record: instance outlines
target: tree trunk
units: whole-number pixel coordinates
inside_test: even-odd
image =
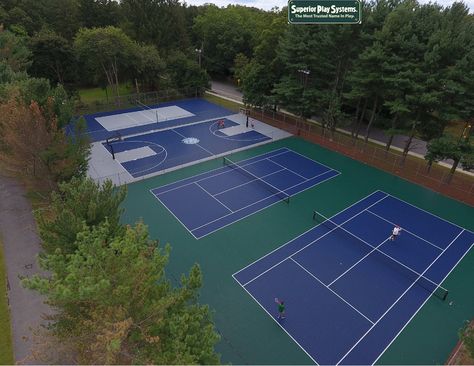
[[[405,161],[406,157],[408,154],[412,140],[413,140],[416,130],[416,129],[417,121],[413,122],[412,129],[409,138],[406,143],[404,148],[403,152],[402,165]]]
[[[369,136],[371,127],[375,119],[376,112],[378,104],[378,96],[376,96],[374,102],[373,107],[372,114],[367,127],[366,130],[365,139],[364,137],[364,142],[367,143],[368,141]]]
[[[449,176],[448,182],[450,181],[455,172],[458,165],[459,165],[460,159],[459,157],[458,159],[454,159],[454,161],[450,171]]]
[[[368,100],[366,97],[365,101],[361,115],[357,123],[355,133],[355,140],[358,138],[360,130],[360,128],[362,124],[365,117],[365,113],[367,109],[367,104]]]
[[[386,145],[386,151],[388,152],[393,141],[394,136],[393,132],[392,132]],[[394,130],[396,126],[396,123],[398,119],[398,115],[396,112],[392,120],[392,129]]]
[[[351,137],[354,137],[355,133],[355,129],[357,125],[359,117],[360,107],[361,102],[361,98],[359,97],[357,105],[355,114],[355,118],[351,129]]]

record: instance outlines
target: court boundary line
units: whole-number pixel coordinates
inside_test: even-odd
[[[224,165],[220,167],[209,171],[210,172],[221,169],[222,171],[210,176],[200,179],[196,180],[195,182],[199,182],[225,174],[226,174],[233,171],[229,169]],[[168,192],[184,187],[193,183],[193,182],[189,182],[191,183],[186,183],[184,184],[159,193],[160,194],[168,193]],[[261,162],[265,160],[269,160],[267,158],[263,158],[263,159],[248,163],[242,166],[248,166]],[[203,174],[198,174],[197,176],[201,175],[205,175],[207,173],[201,173]],[[181,180],[185,180],[193,177],[192,175],[191,177],[183,179]],[[170,183],[169,185],[173,185],[174,183]],[[174,182],[176,183],[180,181],[178,181]],[[281,154],[276,154],[279,155]],[[246,159],[249,160],[251,159]],[[152,188],[155,189],[157,188]]]
[[[150,189],[150,190],[159,188],[164,187],[168,185],[173,185],[179,182],[181,182],[187,180],[191,178],[197,177],[208,174],[208,173],[217,171],[218,170],[225,170],[223,165],[218,167],[195,175],[194,175],[184,178],[175,181],[167,184]],[[278,148],[280,149],[273,150],[266,153],[260,154],[261,155],[262,155],[282,150],[289,150],[286,148]],[[259,156],[260,155],[256,155],[256,156],[242,160],[243,161],[247,161]],[[175,189],[180,187],[182,186],[178,186],[178,187],[170,189],[159,194],[168,192]],[[214,175],[209,176],[211,177],[216,176],[222,173],[224,173],[227,171]],[[190,184],[191,183],[187,183],[182,185],[183,186]]]
[[[279,163],[272,160],[270,159],[272,158],[268,158],[266,159],[273,163],[283,168],[300,177],[306,180],[312,179],[313,178],[309,178],[309,179],[296,172],[291,169],[289,169],[280,164]],[[282,153],[281,155],[283,155]]]
[[[459,233],[448,245],[431,263],[418,277],[395,301],[382,315],[374,324],[349,350],[335,365],[339,365],[353,350],[372,330],[386,315],[405,295],[416,283],[437,261],[447,250],[457,239],[465,230],[463,228]],[[426,298],[430,299],[433,293],[431,293]]]
[[[119,165],[122,170],[132,179],[135,179],[122,164],[118,160],[112,159],[112,161]],[[106,150],[110,157],[112,157],[112,155],[110,151],[108,150],[104,144],[104,142],[98,142],[98,144],[102,146],[102,148]],[[116,175],[114,174],[110,175],[108,177]],[[120,174],[121,173],[116,173],[116,174]]]
[[[323,224],[319,224],[315,226],[313,226],[304,232],[300,234],[294,238],[290,240],[278,247],[269,252],[261,257],[258,258],[236,272],[232,274],[235,275],[246,269],[257,262],[266,257],[270,255],[274,252],[284,247],[304,235],[318,227]],[[375,191],[360,199],[349,206],[331,216],[330,218],[332,218],[336,216],[354,206],[357,204],[362,202],[369,197],[375,194],[378,191]],[[384,196],[384,197],[379,200],[381,200],[387,197],[388,196]],[[385,192],[379,191],[383,194]],[[379,202],[378,200],[376,203]],[[294,252],[292,255],[295,254]]]
[[[402,230],[415,237],[438,249],[441,250],[443,250],[444,249],[440,247],[416,234],[402,227]],[[396,224],[389,220],[376,213],[369,210],[368,212],[393,225],[397,225]]]
[[[375,322],[370,319],[353,305],[348,301],[345,299],[334,290],[328,287],[328,285],[324,284],[321,280],[302,265],[297,261],[291,257],[289,257],[289,259],[302,269],[309,275],[322,285],[351,308],[368,321],[372,324]]]
[[[217,122],[212,123],[209,127],[209,132],[213,135],[219,138],[231,141],[240,141],[244,142],[251,141],[261,141],[265,139],[265,138],[269,138],[273,141],[273,137],[264,134],[254,129],[248,129],[248,131],[242,133],[248,133],[253,131],[258,133],[263,136],[261,137],[263,138],[253,139],[233,139],[228,136],[220,136],[215,133],[216,132],[220,130],[218,129],[217,129],[213,131],[212,132],[211,127],[218,123],[219,120],[225,119],[232,122],[236,123],[237,126],[243,126],[243,124],[233,121],[225,117],[224,118],[220,118],[215,121]],[[235,126],[230,126],[233,127],[237,127]]]
[[[464,228],[459,225],[452,222],[439,216],[424,209],[416,206],[415,205],[408,202],[403,199],[397,197],[389,193],[386,193],[391,197],[392,197],[409,205],[424,212],[441,220],[448,223],[453,225],[463,230],[468,231],[473,234],[474,234],[474,233],[472,230]],[[384,193],[386,192],[379,190]],[[445,197],[448,198],[450,197]]]
[[[203,187],[198,183],[195,183],[195,185],[199,187],[202,190],[208,195],[211,197],[225,208],[231,212],[229,213],[233,213],[234,211],[228,207],[228,206],[223,203],[217,198],[209,192]]]
[[[242,217],[237,220],[227,224],[198,237],[193,232],[193,231],[221,219],[221,217],[198,227],[190,229],[180,220],[176,216],[164,203],[158,196],[161,194],[192,184],[197,181],[198,182],[202,180],[230,172],[229,170],[225,170],[225,167],[219,167],[205,172],[199,173],[199,174],[181,179],[163,186],[172,185],[189,179],[207,175],[212,172],[221,171],[214,175],[207,176],[192,182],[186,183],[162,192],[155,194],[153,190],[161,187],[150,188],[149,191],[177,220],[196,240],[198,240],[211,234],[230,225],[238,222],[248,217],[274,205],[280,202],[280,200]],[[262,154],[238,161],[238,163],[243,163],[248,162],[243,166],[246,166],[266,160],[270,157],[276,156],[290,152],[293,152],[305,158],[330,169],[314,177],[306,180],[313,179],[332,172],[338,173],[322,180],[317,183],[298,192],[294,195],[297,195],[307,190],[315,187],[330,179],[337,177],[342,173],[337,170],[329,167],[303,155],[295,152],[295,151],[286,147],[282,147]],[[248,161],[263,155],[270,155],[268,156],[249,163]],[[275,195],[272,195],[253,203],[254,204]],[[285,190],[293,188],[296,186],[292,186],[285,189]],[[304,181],[297,184],[305,183],[307,181]],[[364,198],[376,193],[374,192]],[[248,206],[241,209],[243,209],[251,206]],[[363,198],[358,201],[362,201]]]
[[[215,231],[219,230],[229,225],[239,221],[260,211],[282,201],[283,200],[279,199],[277,201],[261,209],[243,217],[238,220],[234,221],[211,232],[211,233]],[[252,203],[252,204],[248,205],[237,210],[234,212],[238,212],[264,200],[268,199],[268,198],[276,196],[279,193],[275,193],[268,196]],[[329,177],[322,181],[318,182],[318,183],[296,193],[293,195],[296,195],[307,190],[308,189],[313,188],[318,185],[325,181],[335,177],[339,175],[338,173],[337,175]],[[205,226],[213,223],[216,221],[228,216],[229,215],[225,215],[210,222],[202,225],[191,230],[193,231],[201,228]],[[292,186],[291,186],[286,189],[291,189],[297,186],[307,182],[308,181],[304,181]],[[316,178],[323,175],[328,173],[332,171],[327,171],[315,177]]]
[[[259,301],[244,287],[234,277],[234,279],[244,291],[246,291],[249,296],[254,300],[257,305],[261,307],[268,316],[286,333],[300,348],[316,365],[320,364],[306,351],[304,347],[302,347],[296,339],[278,322],[273,315],[271,315],[269,311],[261,305]],[[232,277],[234,276],[233,274]]]
[[[464,231],[473,234],[471,231],[418,207],[381,190],[376,190],[348,206],[330,217],[331,219],[343,212],[346,211],[357,204],[362,202],[378,192],[384,194],[385,196],[364,210],[368,210],[372,206],[378,203],[384,199],[390,197],[403,202],[415,208],[425,212],[462,230],[459,233],[451,242],[431,263],[422,273],[423,276],[431,267],[447,250],[461,235]],[[253,261],[231,275],[234,279],[275,322],[274,317],[266,310],[244,286],[236,277],[237,274],[248,268],[257,262],[294,241],[322,224],[312,227],[301,234]],[[374,365],[398,337],[433,295],[431,292],[425,300],[402,327],[394,336],[385,348],[381,352],[373,362]],[[357,345],[376,325],[416,283],[421,277],[420,275],[389,308],[347,353],[336,363],[339,364]],[[440,282],[437,286],[440,287],[459,264],[474,246],[474,242],[470,246],[458,260]],[[299,347],[309,356],[308,352],[283,328],[282,328]],[[310,356],[313,361],[317,362]],[[248,284],[250,280],[245,283]],[[322,237],[319,237],[316,241]],[[306,245],[303,249],[309,245]]]
[[[249,181],[227,189],[218,193],[215,194],[218,195],[219,195],[230,191],[236,188],[238,188],[256,181],[258,181],[259,180],[255,178]],[[279,173],[285,170],[286,169],[281,169],[276,171],[265,175],[259,178],[265,178],[271,176],[271,175]]]
[[[153,145],[161,147],[165,154],[164,158],[157,164],[153,166],[150,168],[140,170],[137,172],[130,173],[123,165],[122,163],[117,161],[122,167],[129,175],[132,179],[138,179],[142,176],[136,177],[135,178],[132,174],[140,173],[148,171],[155,168],[159,166],[165,162],[168,156],[168,152],[164,146],[152,142],[139,140],[133,140],[127,142],[139,142],[143,143],[147,145]],[[119,143],[126,143],[126,141],[122,141]],[[105,147],[101,141],[101,144]],[[134,160],[137,160],[141,158],[138,158]],[[110,152],[109,150],[109,154],[111,154]],[[156,154],[159,155],[161,154]]]
[[[383,240],[380,244],[375,247],[356,262],[345,271],[328,284],[328,288],[329,287],[342,277],[351,270],[358,264],[363,260],[369,256],[371,254],[378,248],[388,241],[390,237],[386,238],[388,239]]]
[[[387,257],[393,261],[411,271],[417,275],[419,275],[419,272],[413,269],[407,265],[398,260],[394,258],[390,255],[386,253],[379,249],[375,249],[377,252]],[[368,246],[372,248],[376,248],[375,247],[364,239],[360,238],[359,236],[355,234],[343,227],[342,226],[343,224],[340,225],[336,227],[338,227],[345,231]],[[433,284],[437,285],[436,289],[437,288],[441,285],[426,277],[423,277]],[[443,253],[444,251],[445,250],[440,251]],[[331,220],[331,223],[336,224],[332,222]]]
[[[187,228],[181,220],[165,205],[159,198],[160,197],[155,196],[155,197],[161,204],[161,205],[165,207],[168,211],[182,226],[186,228],[189,233],[197,240],[199,239],[188,229]]]
[[[420,306],[403,326],[400,330],[396,335],[389,343],[385,348],[378,356],[373,363],[374,365],[379,359],[387,350],[403,331],[417,314],[432,297],[432,293]],[[467,250],[455,264],[451,269],[445,276],[439,284],[443,284],[449,276],[464,258],[472,249],[474,247],[474,243],[472,243],[471,246]],[[465,231],[470,232],[469,230],[462,229]]]
[[[316,239],[308,243],[303,247],[297,250],[297,251],[286,257],[282,260],[259,274],[250,280],[245,283],[244,286],[248,284],[279,265],[285,261],[286,260],[290,258],[314,244],[321,239],[334,231],[339,227],[337,226],[336,226]],[[348,219],[341,224],[342,225],[343,225],[350,221],[364,212],[365,212],[366,208]],[[386,198],[386,196],[378,201],[372,204],[373,205],[377,204],[380,201]],[[282,247],[296,239],[294,239],[281,246]],[[323,224],[319,224],[312,228],[314,229]],[[259,260],[263,258],[262,256]]]

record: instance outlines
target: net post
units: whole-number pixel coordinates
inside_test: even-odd
[[[112,144],[109,145],[110,147],[113,160],[115,160],[115,155],[114,148]]]

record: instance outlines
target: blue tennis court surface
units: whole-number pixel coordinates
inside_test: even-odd
[[[234,274],[234,278],[248,293],[315,362],[321,364],[374,364],[434,292],[439,293],[442,288],[438,287],[474,244],[474,233],[442,219],[381,191],[377,191]],[[276,320],[277,310],[274,298],[282,299],[286,306],[286,319]],[[389,240],[391,229],[397,224],[402,227],[402,234],[394,241]]]
[[[269,206],[336,176],[339,172],[286,148],[282,148],[239,162],[232,166],[226,166],[170,184],[151,190],[152,194],[181,222],[194,237],[198,239],[248,216]]]
[[[238,133],[227,135],[218,126],[219,120],[225,121],[225,128],[229,129],[239,125],[231,120],[223,118],[206,122],[139,135],[128,137],[112,144],[117,160],[130,175],[135,178],[161,171],[184,164],[204,159],[230,151],[271,140],[271,138],[252,129],[239,129]],[[128,158],[121,158],[120,154],[126,152]],[[110,151],[111,147],[104,143],[104,147]]]

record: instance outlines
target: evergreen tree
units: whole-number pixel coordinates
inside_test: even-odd
[[[36,216],[43,249],[48,254],[54,254],[57,250],[64,255],[74,253],[77,248],[76,239],[79,232],[83,230],[84,224],[90,227],[98,225],[107,219],[109,232],[113,235],[122,230],[120,223],[120,216],[123,212],[120,206],[126,195],[126,187],[115,188],[111,181],[107,180],[101,185],[90,179],[74,178],[67,182],[60,184],[57,192],[53,192],[51,196],[50,212],[46,215],[40,211]]]
[[[69,344],[78,364],[215,364],[220,361],[213,348],[219,338],[214,329],[211,319],[209,308],[198,303],[198,291],[202,284],[202,276],[198,265],[193,266],[188,276],[182,276],[180,286],[174,289],[164,274],[170,251],[169,245],[162,249],[149,239],[147,228],[141,223],[112,234],[113,230],[106,221],[93,228],[84,225],[77,234],[76,251],[66,254],[58,251],[47,255],[40,261],[42,267],[54,274],[49,277],[36,276],[23,280],[24,285],[47,296],[48,302],[56,311],[52,318],[51,331],[59,343]]]

